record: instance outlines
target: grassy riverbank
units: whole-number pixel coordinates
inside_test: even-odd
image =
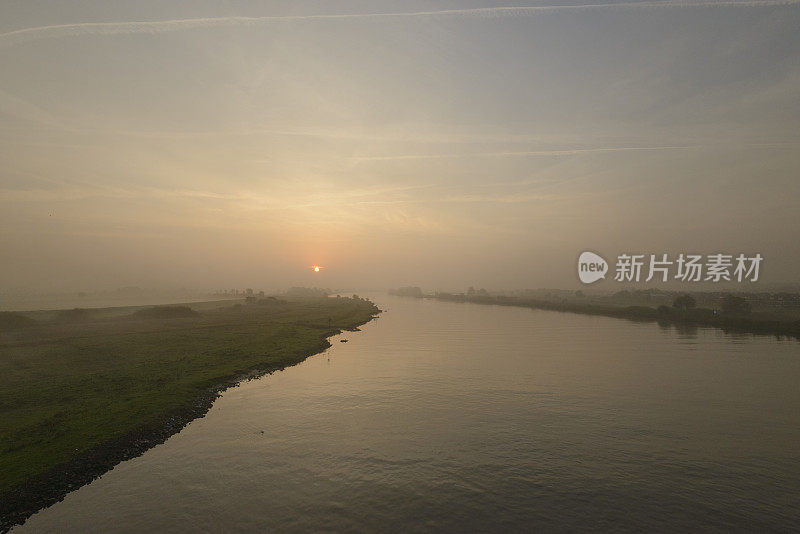
[[[666,305],[655,307],[651,306],[588,302],[581,299],[566,299],[554,300],[498,295],[481,295],[469,296],[462,294],[439,293],[433,298],[450,301],[525,307],[547,310],[622,318],[635,321],[656,321],[662,324],[669,324],[714,327],[733,332],[793,337],[800,339],[800,317],[797,313],[753,312],[739,313],[700,307],[684,309]]]
[[[150,309],[136,308],[7,314],[0,318],[0,531],[122,461],[162,441],[209,408],[218,391],[250,373],[262,373],[292,365],[329,346],[327,338],[343,329],[352,329],[370,320],[379,310],[369,301],[351,298],[321,298],[300,300],[265,299],[245,304],[211,303]]]

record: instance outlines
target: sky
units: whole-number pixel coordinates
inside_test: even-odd
[[[427,289],[578,287],[575,263],[582,250],[593,250],[612,260],[618,253],[759,253],[764,257],[760,284],[798,282],[800,190],[800,1],[655,1],[602,3],[454,1],[116,2],[6,0],[0,4],[0,290],[81,291],[119,287],[274,288],[302,285],[333,287],[389,287],[417,284]]]

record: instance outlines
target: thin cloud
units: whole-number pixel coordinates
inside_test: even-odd
[[[515,151],[481,152],[454,154],[429,154],[407,155],[373,156],[357,156],[352,159],[358,161],[410,160],[439,159],[475,157],[525,157],[548,156],[561,156],[576,155],[586,153],[620,152],[633,151],[685,150],[698,147],[688,145],[686,146],[664,146],[642,147],[614,147],[556,150],[526,151]]]
[[[437,154],[415,154],[376,156],[355,156],[350,158],[357,162],[364,161],[420,160],[435,159],[451,159],[477,157],[534,157],[565,156],[595,153],[640,151],[663,151],[713,148],[725,145],[676,145],[672,146],[622,147],[584,148],[553,150],[525,151],[505,151]],[[778,143],[748,143],[736,145],[743,148],[763,149],[780,148],[796,148],[799,141],[790,141]]]
[[[65,128],[64,124],[49,113],[34,104],[15,95],[0,90],[0,116],[5,115],[10,116],[27,121],[59,128]]]
[[[37,40],[92,35],[104,36],[130,34],[152,34],[208,28],[242,26],[257,26],[303,22],[349,20],[439,18],[483,18],[487,19],[530,16],[546,13],[590,10],[668,8],[750,8],[798,5],[800,0],[703,0],[694,2],[665,0],[661,1],[623,2],[592,4],[480,8],[390,13],[337,14],[249,17],[234,16],[228,17],[181,19],[160,21],[108,22],[92,22],[34,27],[15,30],[0,34],[0,48]]]

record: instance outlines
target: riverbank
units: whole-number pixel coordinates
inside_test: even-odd
[[[706,308],[679,309],[671,306],[652,307],[648,306],[622,306],[563,300],[559,301],[507,296],[482,295],[470,296],[455,294],[440,293],[430,298],[447,301],[525,307],[536,309],[591,315],[597,315],[620,318],[636,321],[651,321],[667,325],[681,325],[713,327],[729,332],[794,337],[800,340],[800,318],[780,316],[773,314],[756,312],[744,314],[726,313]]]
[[[138,455],[180,431],[188,422],[205,414],[221,391],[244,380],[293,365],[331,346],[327,338],[344,330],[352,330],[374,318],[380,311],[372,302],[354,297],[297,300],[267,299],[247,304],[180,306],[161,313],[134,311],[122,315],[104,310],[67,311],[50,315],[44,320],[34,314],[20,326],[0,330],[0,532],[4,532],[42,508],[61,500],[68,492],[92,481],[120,462]]]

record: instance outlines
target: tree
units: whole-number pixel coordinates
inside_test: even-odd
[[[422,291],[420,287],[414,286],[407,286],[396,289],[389,293],[399,296],[414,297],[421,298],[424,296]]]
[[[745,314],[750,313],[751,307],[745,298],[729,294],[726,294],[722,301],[722,311],[727,314]]]
[[[684,311],[695,308],[696,306],[696,300],[690,295],[682,295],[675,298],[673,302],[673,307],[679,310]]]

